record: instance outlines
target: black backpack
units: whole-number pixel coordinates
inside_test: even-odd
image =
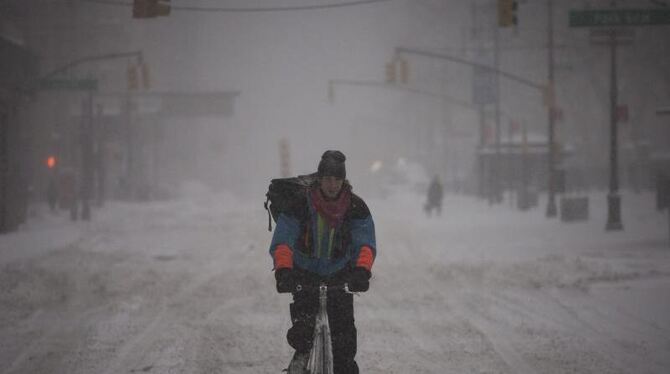
[[[264,206],[268,213],[268,230],[272,232],[272,219],[276,223],[280,214],[286,211],[298,201],[305,198],[308,190],[311,185],[317,181],[317,173],[302,175],[295,177],[272,179],[269,186]]]

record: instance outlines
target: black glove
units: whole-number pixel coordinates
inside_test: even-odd
[[[276,287],[278,293],[287,293],[295,291],[296,287],[296,284],[293,278],[292,270],[288,268],[280,268],[275,271]]]
[[[369,288],[369,281],[371,274],[368,270],[362,267],[355,267],[352,271],[349,277],[349,281],[348,286],[349,290],[353,292],[366,292]]]

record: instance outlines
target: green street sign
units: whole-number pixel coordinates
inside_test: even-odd
[[[603,27],[655,25],[670,24],[670,9],[609,9],[607,10],[571,10],[569,13],[569,23],[570,27]]]
[[[98,81],[94,79],[42,79],[39,83],[40,89],[45,90],[65,90],[78,91],[78,90],[85,91],[96,91],[98,88]]]

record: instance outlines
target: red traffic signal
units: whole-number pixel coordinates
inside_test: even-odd
[[[49,169],[53,169],[56,165],[57,164],[57,160],[55,156],[51,155],[49,156],[48,156],[46,160],[46,164]]]

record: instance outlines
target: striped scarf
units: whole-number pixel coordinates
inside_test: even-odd
[[[331,201],[325,199],[321,193],[320,188],[316,187],[311,189],[311,198],[316,210],[326,221],[330,228],[334,228],[341,224],[350,205],[351,197],[350,189],[345,185],[337,198]]]

